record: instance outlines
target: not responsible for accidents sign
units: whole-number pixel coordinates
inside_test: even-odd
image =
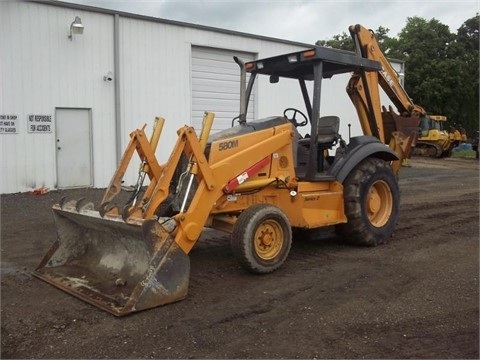
[[[50,115],[28,115],[27,131],[30,133],[51,133],[52,131],[52,116]]]

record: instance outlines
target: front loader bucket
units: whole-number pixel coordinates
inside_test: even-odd
[[[80,209],[73,203],[64,206],[54,205],[53,211],[57,229],[57,239],[34,272],[35,276],[83,300],[117,316],[122,316],[130,313],[163,305],[183,299],[187,295],[190,267],[188,255],[178,247],[172,236],[155,220],[149,220],[133,224],[125,223],[121,218],[101,217],[99,213],[93,210],[92,204]]]

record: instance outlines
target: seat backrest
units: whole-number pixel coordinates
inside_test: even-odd
[[[340,120],[338,116],[324,116],[319,118],[317,129],[317,143],[332,143],[338,139],[338,136]]]

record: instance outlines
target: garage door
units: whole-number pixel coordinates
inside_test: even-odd
[[[204,111],[211,111],[215,113],[215,120],[213,125],[212,132],[231,127],[232,119],[239,115],[240,98],[239,94],[240,84],[240,74],[238,65],[233,61],[233,56],[237,56],[244,61],[254,60],[254,54],[219,49],[200,47],[192,47],[192,125],[199,131],[201,127]],[[250,98],[247,117],[247,120],[253,120],[255,108],[254,95],[255,89]],[[247,73],[247,82],[249,77]]]

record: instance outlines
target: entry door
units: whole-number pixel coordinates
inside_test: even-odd
[[[57,187],[61,188],[88,187],[92,186],[92,162],[91,109],[79,109],[57,108],[55,117],[56,121],[56,145],[57,167]]]

